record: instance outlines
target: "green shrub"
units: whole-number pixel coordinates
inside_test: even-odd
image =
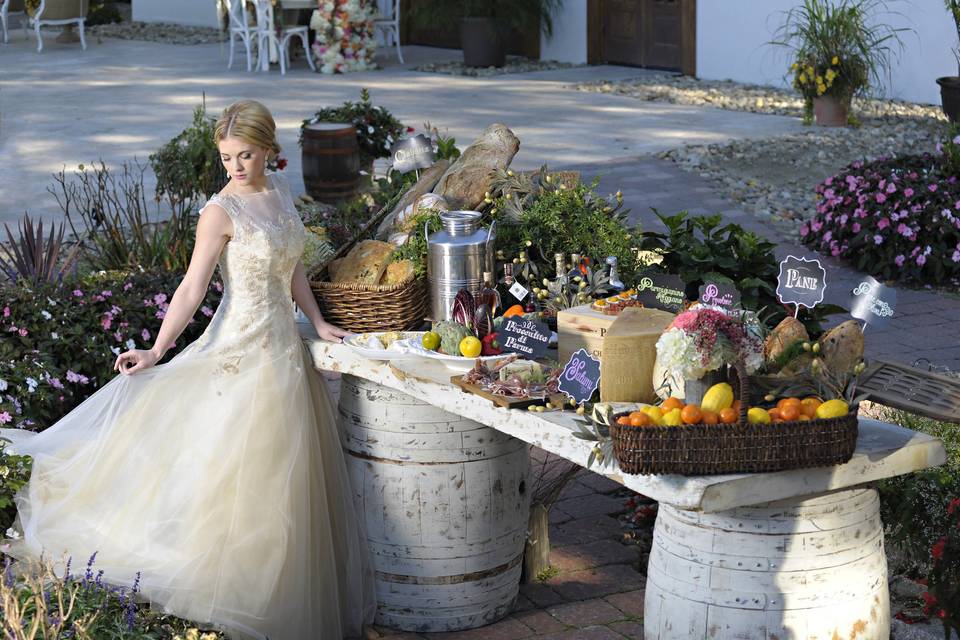
[[[150,164],[157,178],[156,193],[158,197],[174,198],[179,201],[193,201],[199,198],[204,199],[217,192],[226,184],[228,177],[221,161],[219,151],[214,140],[216,118],[207,116],[205,104],[195,107],[192,124],[150,156]]]
[[[362,88],[360,102],[344,102],[340,107],[325,107],[317,110],[313,116],[304,120],[301,128],[300,143],[302,145],[303,126],[320,122],[349,123],[356,127],[360,153],[361,166],[365,167],[376,159],[389,156],[392,145],[406,132],[410,132],[414,130],[406,127],[385,108],[372,106],[369,89]]]

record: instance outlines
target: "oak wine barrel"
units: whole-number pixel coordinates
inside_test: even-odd
[[[530,503],[528,446],[524,442],[365,379],[346,375],[342,376],[339,415],[355,503],[365,528],[375,567],[378,603],[377,624],[414,632],[458,631],[488,624],[507,615],[515,603],[519,588]]]
[[[307,193],[312,197],[322,202],[333,203],[351,198],[358,192],[360,183],[360,167],[359,148],[355,126],[347,123],[321,123],[307,124],[303,127],[301,149],[303,178]]]

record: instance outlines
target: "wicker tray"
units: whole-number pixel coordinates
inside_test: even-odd
[[[325,319],[335,325],[353,332],[389,331],[405,331],[415,329],[421,325],[427,312],[428,300],[425,281],[420,278],[397,285],[368,285],[311,281],[311,286]]]
[[[610,429],[614,454],[624,473],[701,475],[779,471],[791,469],[836,465],[849,461],[855,449],[858,433],[857,411],[855,406],[846,416],[837,418],[762,424],[748,424],[747,417],[748,402],[741,402],[740,416],[737,424],[630,427],[616,424],[616,419],[624,413],[614,416]],[[749,398],[747,377],[738,374],[740,398]]]

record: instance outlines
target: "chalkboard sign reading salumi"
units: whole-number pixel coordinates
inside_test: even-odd
[[[432,167],[435,161],[435,155],[431,141],[421,133],[416,136],[398,141],[391,150],[394,170],[400,173],[406,173],[412,170]]]
[[[559,379],[559,390],[579,404],[589,401],[599,386],[600,376],[600,361],[594,358],[581,348],[573,354],[564,367]]]
[[[649,272],[642,276],[636,288],[638,293],[638,300],[646,307],[659,309],[675,313],[683,309],[685,290],[685,283],[678,275]]]
[[[731,309],[740,304],[741,298],[740,293],[733,284],[708,281],[699,288],[699,302],[705,304],[723,307],[727,309]]]
[[[551,332],[546,324],[529,319],[517,318],[505,318],[498,332],[498,339],[504,351],[518,354],[527,359],[535,359],[544,356],[550,342]]]
[[[799,306],[812,308],[823,301],[824,294],[826,287],[826,271],[817,259],[810,260],[790,255],[781,262],[778,276],[777,297],[784,304],[795,304],[799,312]]]
[[[897,295],[896,289],[886,287],[871,276],[865,276],[852,291],[853,297],[851,308],[851,315],[869,324],[879,328],[885,327],[893,316]]]

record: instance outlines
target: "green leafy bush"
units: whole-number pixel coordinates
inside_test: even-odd
[[[0,438],[0,538],[12,525],[16,516],[16,506],[14,502],[14,496],[26,483],[29,479],[32,461],[29,457],[15,455],[6,451],[6,441]]]
[[[700,216],[689,216],[686,211],[673,215],[656,214],[667,228],[666,233],[650,231],[642,233],[641,249],[662,256],[658,268],[681,277],[687,284],[687,299],[694,300],[698,298],[700,286],[707,280],[735,285],[740,293],[743,308],[763,313],[766,323],[773,326],[786,316],[787,311],[776,297],[776,284],[779,271],[779,262],[774,253],[774,244],[735,224],[722,225],[722,215]],[[822,320],[826,315],[845,311],[835,305],[823,304],[811,309],[802,308],[799,316],[813,336],[820,333]]]
[[[214,137],[216,119],[207,116],[205,105],[201,104],[195,108],[191,125],[150,156],[150,164],[157,178],[156,195],[161,198],[172,198],[178,201],[193,201],[206,198],[222,189],[228,180]]]
[[[497,223],[495,247],[505,257],[517,256],[525,251],[527,261],[535,266],[535,273],[553,273],[554,253],[579,253],[601,264],[607,256],[617,256],[621,277],[627,284],[633,281],[637,272],[636,249],[640,239],[639,230],[631,228],[619,193],[612,201],[597,195],[598,179],[587,185],[581,181],[570,184],[553,177],[544,166],[537,174],[526,175],[508,171],[500,172],[495,179],[494,188],[500,195],[491,199],[490,217]]]
[[[350,123],[356,127],[360,151],[361,166],[367,166],[376,159],[389,156],[392,145],[406,132],[412,132],[413,128],[407,128],[385,108],[373,106],[368,89],[362,88],[359,102],[344,102],[340,107],[325,107],[320,109],[311,117],[303,120],[303,126],[320,122]],[[300,145],[303,138],[303,130],[301,126]]]

